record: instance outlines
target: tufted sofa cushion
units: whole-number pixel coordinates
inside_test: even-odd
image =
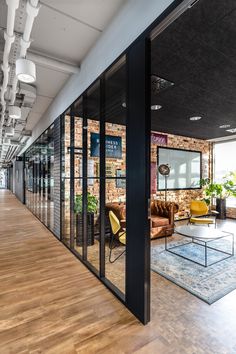
[[[107,203],[106,206],[106,213],[108,216],[109,212],[110,211],[111,211],[115,214],[119,221],[123,219],[126,219],[125,212],[125,204],[123,203],[114,202],[112,203]]]
[[[172,235],[172,234],[174,230],[174,215],[178,210],[178,204],[177,204],[173,202],[167,202],[160,200],[153,200],[150,207],[151,209],[151,238],[155,238],[160,237]]]

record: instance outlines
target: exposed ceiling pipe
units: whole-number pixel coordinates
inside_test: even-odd
[[[26,120],[30,111],[30,110],[35,102],[36,98],[36,89],[35,87],[25,83],[19,82],[18,94],[24,96],[24,97],[21,108],[21,116],[20,120]],[[9,114],[9,116],[6,125],[9,126],[11,125],[12,119]]]
[[[19,58],[25,58],[27,50],[30,45],[30,35],[32,30],[33,24],[35,18],[38,14],[39,8],[40,8],[38,0],[28,0],[26,6],[26,12],[27,14],[25,26],[22,38],[21,39],[21,46]],[[17,89],[17,85],[18,81],[16,76],[13,81],[12,88],[10,95],[10,104],[13,105],[15,101]],[[13,21],[11,17],[13,12],[11,9],[8,15],[9,22],[9,26],[11,26],[11,31],[9,32],[7,29],[7,33],[11,33],[14,35],[14,28],[15,16]],[[0,137],[3,141],[3,136],[2,131],[4,120],[6,105],[4,100],[3,108],[2,113],[3,111],[2,118],[0,124]],[[14,3],[18,3],[16,9],[19,5],[19,0],[6,0],[8,7]],[[8,119],[8,124],[10,124],[12,120]],[[3,154],[1,151],[1,159],[3,158]],[[13,154],[15,153],[16,149],[14,149]],[[10,50],[8,56],[9,58]],[[5,92],[7,90],[4,90],[4,94]],[[8,71],[9,74],[9,68]]]
[[[28,52],[27,55],[27,59],[31,60],[36,63],[44,67],[49,68],[56,71],[72,74],[73,73],[78,73],[80,69],[77,66],[62,62],[63,61],[56,60],[52,58],[38,54],[30,52]]]
[[[1,99],[2,108],[0,124],[0,138],[2,142],[2,128],[4,121],[6,105],[5,98],[4,98],[8,83],[9,77],[9,73],[10,67],[8,62],[12,44],[15,40],[14,29],[15,18],[16,10],[19,6],[19,0],[6,0],[6,3],[8,7],[7,18],[7,27],[5,33],[4,31],[4,36],[5,42],[3,56],[3,63],[1,67],[3,71],[3,81],[1,89],[1,95],[0,99]]]
[[[9,148],[5,156],[5,159],[8,160],[8,158],[11,153],[13,147],[11,146],[9,146]]]
[[[37,0],[28,0],[26,6],[26,11],[27,15],[25,27],[23,35],[21,39],[21,43],[20,58],[25,58],[26,56],[27,50],[29,47],[31,43],[30,39],[30,35],[32,30],[33,24],[35,18],[38,14],[40,8],[39,1]],[[16,76],[15,75],[13,82],[11,93],[11,94],[10,104],[13,105],[14,104],[17,91],[17,85],[18,81]]]
[[[13,146],[13,150],[11,152],[9,157],[9,161],[11,161],[14,156],[15,158],[16,152],[16,151],[18,148],[18,146]]]

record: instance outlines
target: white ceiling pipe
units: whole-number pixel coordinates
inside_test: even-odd
[[[40,5],[38,5],[39,0],[28,0],[26,6],[26,11],[27,15],[25,27],[22,39],[20,55],[20,57],[25,57],[26,55],[27,50],[30,45],[30,35],[32,30],[33,24],[35,18],[38,14],[40,7]]]
[[[78,73],[80,69],[77,66],[62,62],[63,61],[56,60],[52,58],[45,56],[37,54],[30,52],[28,52],[27,55],[27,59],[31,60],[36,63],[44,67],[52,69],[56,71],[72,74],[73,73]]]
[[[6,106],[5,103],[4,96],[7,88],[9,76],[9,69],[10,69],[8,61],[12,43],[13,43],[15,39],[14,30],[15,16],[16,10],[19,6],[19,0],[6,0],[6,3],[8,7],[7,18],[7,26],[4,35],[5,42],[3,56],[3,61],[2,68],[4,77],[3,79],[3,83],[1,89],[1,99],[2,109],[1,122],[1,126],[3,125],[4,115]]]
[[[4,106],[5,100],[4,96],[7,89],[8,81],[9,77],[9,73],[10,67],[8,65],[8,61],[7,64],[2,65],[3,75],[3,81],[1,89],[1,102],[3,107],[7,106],[5,104]]]
[[[3,66],[2,64],[3,70],[8,68],[8,61],[11,48],[11,46],[15,39],[15,35],[9,35],[5,30],[4,34],[5,44],[4,44],[3,61]]]
[[[14,31],[15,13],[17,8],[19,7],[19,0],[6,0],[7,5],[8,7],[7,24],[7,32],[9,36],[13,36],[14,32]]]
[[[12,87],[10,95],[10,105],[14,105],[16,95],[17,91],[17,86],[18,80],[16,76],[15,76],[13,80]]]
[[[39,1],[37,0],[28,0],[26,6],[26,11],[27,15],[25,27],[24,31],[23,36],[21,39],[21,45],[20,58],[25,58],[26,56],[27,50],[29,47],[31,42],[30,41],[30,35],[32,30],[33,24],[35,18],[38,14],[40,8]],[[14,104],[17,91],[17,85],[18,81],[16,77],[14,77],[11,93],[10,105]]]

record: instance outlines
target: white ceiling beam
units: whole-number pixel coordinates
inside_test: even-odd
[[[37,64],[44,67],[51,69],[55,71],[72,74],[78,73],[80,69],[79,68],[78,66],[70,64],[48,57],[44,55],[28,52],[27,55],[27,59],[31,60]]]

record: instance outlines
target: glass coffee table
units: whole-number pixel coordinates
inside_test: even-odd
[[[205,267],[215,264],[230,257],[234,256],[234,234],[229,232],[223,231],[205,226],[188,225],[176,226],[173,232],[191,240],[190,242],[186,242],[183,244],[179,244],[174,246],[170,246],[168,242],[168,236],[165,237],[165,250],[171,253]],[[178,253],[177,250],[179,248],[189,244],[195,244],[199,246],[203,247],[204,257],[204,262],[199,262],[185,255]],[[213,241],[219,240],[229,238],[231,243],[230,246],[230,251],[226,251],[219,248],[211,245]],[[218,260],[214,261],[209,264],[207,259],[209,258],[208,253],[212,250],[226,256]]]

